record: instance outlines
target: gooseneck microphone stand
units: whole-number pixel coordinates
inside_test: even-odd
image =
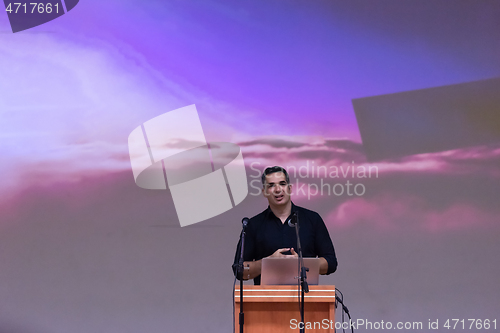
[[[304,264],[301,246],[299,232],[299,220],[298,213],[299,212],[295,211],[292,216],[288,223],[290,226],[295,227],[297,242],[297,247],[299,259],[298,269],[301,289],[301,295],[299,304],[300,310],[301,322],[305,323],[304,318],[304,301],[305,293],[308,293],[309,291],[307,280],[307,273],[309,270]],[[305,333],[305,325],[303,324],[300,330],[301,333]]]
[[[243,333],[244,318],[243,303],[243,283],[244,263],[243,265],[244,259],[244,248],[245,236],[246,232],[245,232],[249,219],[245,217],[242,221],[243,225],[240,240],[240,253],[239,262],[237,266],[237,273],[240,279],[240,301],[239,324],[239,333]]]

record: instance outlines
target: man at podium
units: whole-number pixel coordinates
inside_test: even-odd
[[[320,257],[320,274],[330,274],[336,271],[337,263],[334,247],[325,224],[319,214],[310,210],[294,205],[291,199],[291,191],[292,187],[287,171],[279,165],[265,169],[262,176],[263,194],[267,199],[269,204],[267,209],[249,220],[246,230],[244,249],[244,270],[242,278],[245,280],[254,279],[254,285],[260,285],[262,259],[268,257],[297,257],[295,250],[297,242],[295,229],[287,224],[290,219],[295,212],[299,220],[299,233],[301,242],[303,257]],[[238,264],[240,255],[240,241],[237,247],[234,264]]]

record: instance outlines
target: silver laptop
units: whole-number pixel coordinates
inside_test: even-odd
[[[298,285],[298,258],[263,258],[261,268],[261,285]],[[304,258],[304,266],[308,268],[307,277],[307,281],[309,285],[318,285],[319,279],[319,270],[320,258]]]

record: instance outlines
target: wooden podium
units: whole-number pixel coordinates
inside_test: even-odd
[[[297,286],[256,286],[250,285],[244,287],[243,294],[244,300],[244,333],[266,333],[299,332],[300,314],[298,302],[298,290]],[[305,293],[305,310],[304,319],[306,326],[306,332],[334,332],[335,320],[335,286],[317,285],[319,286],[309,286],[309,293]],[[240,290],[238,285],[235,291],[235,333],[239,332]]]

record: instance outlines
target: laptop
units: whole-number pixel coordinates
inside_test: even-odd
[[[261,268],[261,285],[298,285],[298,258],[263,258]],[[319,272],[320,258],[303,258],[305,267],[309,268],[307,275],[307,281],[309,285],[318,285],[319,281]]]

